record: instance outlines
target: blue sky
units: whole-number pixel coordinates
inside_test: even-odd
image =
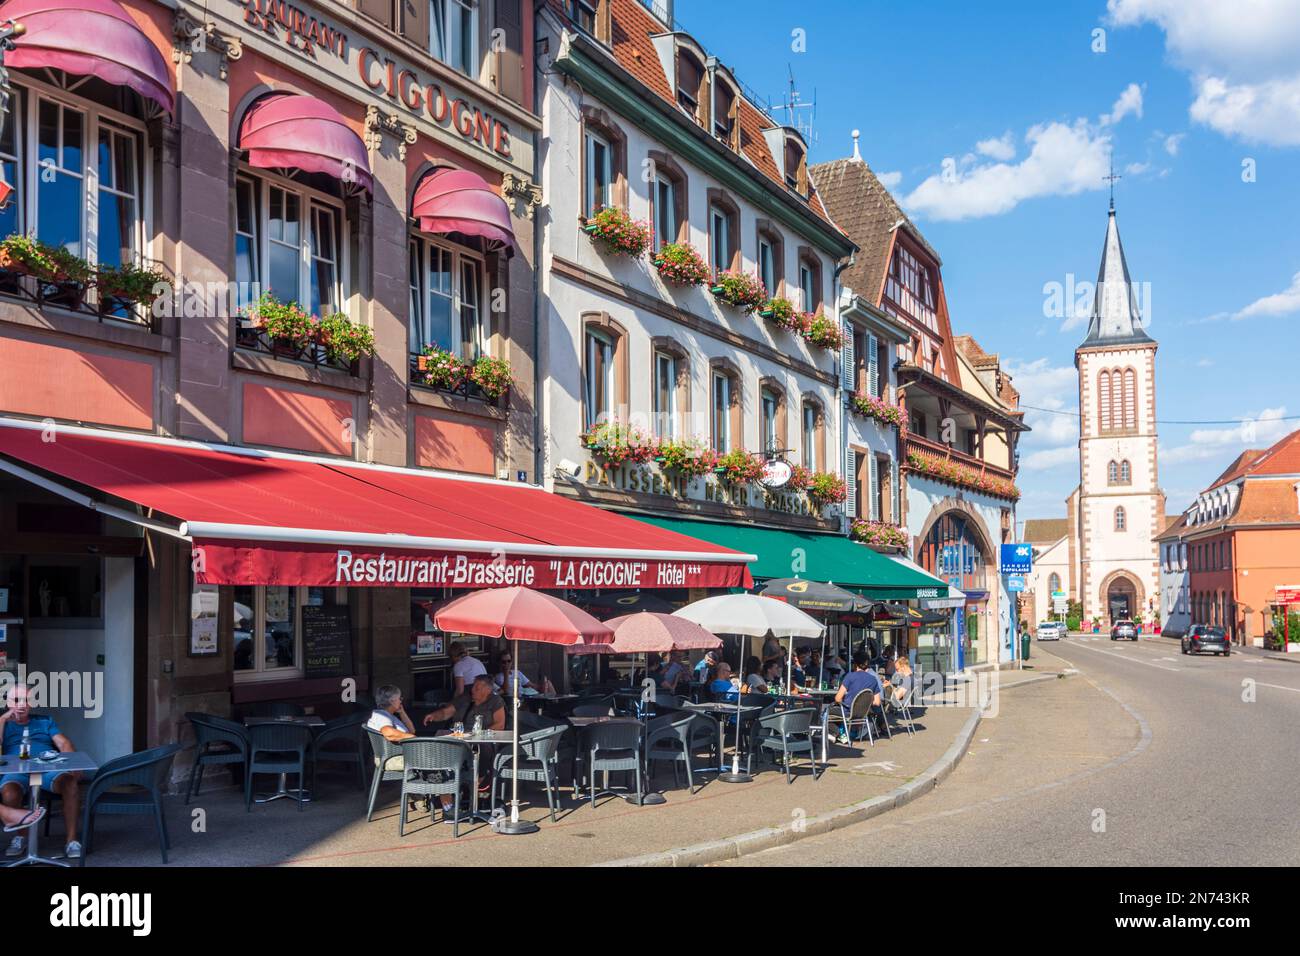
[[[1119,223],[1131,273],[1147,294],[1142,303],[1150,334],[1159,341],[1157,419],[1245,424],[1160,425],[1160,476],[1172,512],[1180,510],[1245,447],[1263,447],[1300,425],[1300,392],[1294,384],[1300,338],[1300,7],[1296,0],[1140,0],[959,3],[934,0],[792,3],[677,0],[676,18],[753,90],[778,102],[785,96],[788,64],[805,99],[817,98],[813,162],[851,155],[851,130],[860,128],[862,156],[887,182],[943,258],[943,276],[955,332],[973,334],[986,350],[999,352],[1026,404],[1070,412],[1078,410],[1073,354],[1087,322],[1051,314],[1045,285],[1095,281],[1106,221],[1105,166],[1113,148]],[[1065,497],[1077,482],[1077,426],[1072,416],[1030,411],[1022,453],[1020,518],[1062,516]]]

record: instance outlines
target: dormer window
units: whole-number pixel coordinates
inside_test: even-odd
[[[804,196],[808,194],[806,155],[800,143],[793,139],[787,139],[784,158],[784,178],[788,187]]]
[[[705,74],[703,65],[695,55],[688,50],[682,49],[678,51],[677,64],[677,99],[679,104],[696,122],[701,122],[700,113],[701,95],[703,91]]]
[[[596,0],[568,0],[569,15],[580,30],[594,36],[596,32]]]
[[[733,150],[738,148],[737,138],[736,97],[734,92],[725,82],[715,81],[713,95],[713,135]]]

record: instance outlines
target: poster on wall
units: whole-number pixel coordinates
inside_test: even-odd
[[[195,585],[192,591],[189,657],[213,656],[219,653],[218,625],[219,593],[216,585]]]
[[[348,606],[307,606],[302,609],[302,628],[304,659],[304,677],[309,678],[346,676],[352,673],[352,631],[350,613]]]

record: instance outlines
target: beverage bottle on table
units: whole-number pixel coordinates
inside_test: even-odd
[[[481,715],[475,717],[473,728],[473,732],[476,736],[483,732],[483,720]]]
[[[30,735],[29,728],[24,727],[21,740],[19,754],[20,759],[27,760],[31,758]]]

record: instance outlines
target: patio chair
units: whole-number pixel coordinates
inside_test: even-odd
[[[369,740],[374,758],[374,769],[371,781],[366,822],[372,819],[380,783],[404,781],[405,776],[403,753],[398,742],[390,741],[379,732],[367,727],[366,733]]]
[[[761,706],[760,710],[742,714],[739,738],[743,754],[746,759],[747,772],[752,772],[753,756],[759,752],[760,737],[763,733],[761,720],[778,712],[779,702],[767,695],[744,695],[741,700],[746,700],[746,706]],[[766,700],[765,704],[758,703]]]
[[[873,705],[874,693],[867,689],[856,694],[850,701],[848,708],[843,704],[830,704],[827,719],[827,733],[837,726],[842,728],[852,744],[852,727],[865,727],[870,745],[874,748],[874,736],[872,726],[871,712]]]
[[[193,727],[196,740],[196,751],[187,786],[185,804],[189,804],[192,797],[198,795],[204,771],[207,766],[240,764],[246,777],[250,740],[248,730],[241,724],[214,715],[192,712],[185,715]]]
[[[582,761],[589,780],[591,805],[596,806],[597,793],[595,779],[597,771],[605,773],[605,786],[601,794],[619,795],[609,787],[609,772],[626,772],[634,775],[635,791],[639,800],[643,794],[642,768],[640,747],[643,728],[639,722],[627,720],[591,725],[583,728],[579,750]]]
[[[579,717],[589,717],[614,716],[614,707],[608,703],[590,703],[576,705],[573,709],[572,716]]]
[[[170,843],[166,828],[162,795],[169,781],[175,754],[182,748],[177,742],[110,760],[99,769],[85,794],[82,815],[83,850],[80,864],[84,866],[85,856],[91,851],[95,819],[100,814],[152,816],[157,827],[162,862],[167,864],[167,853]]]
[[[429,797],[453,794],[453,837],[459,837],[459,815],[461,796],[462,770],[467,774],[472,755],[469,745],[450,738],[416,738],[405,739],[399,744],[406,769],[402,784],[399,836],[403,836],[411,798]]]
[[[503,748],[494,759],[494,778],[492,786],[491,809],[496,810],[498,783],[503,803],[505,798],[507,782],[517,777],[521,782],[540,783],[545,787],[551,822],[556,822],[556,805],[558,801],[559,766],[559,749],[562,739],[568,728],[562,725],[555,725],[521,734],[519,740],[520,759],[517,767],[513,764],[511,748]]]
[[[249,729],[250,743],[248,771],[245,776],[245,790],[246,810],[251,811],[253,796],[252,782],[255,774],[297,774],[299,780],[297,796],[298,811],[302,811],[304,803],[303,794],[306,778],[307,753],[311,745],[311,729],[301,724],[268,722],[255,724]]]
[[[698,719],[698,715],[687,712],[676,712],[672,715],[655,718],[647,724],[646,755],[648,765],[648,775],[652,778],[655,761],[672,761],[675,785],[679,785],[680,774],[678,763],[685,763],[689,791],[693,794],[694,790],[691,756],[691,732]]]
[[[710,766],[717,767],[722,758],[722,754],[718,752],[718,722],[712,717],[703,713],[697,713],[690,726],[688,742],[692,755],[696,754],[703,750],[708,750]],[[691,711],[689,703],[684,709]]]
[[[905,695],[901,699],[888,695],[882,697],[882,703],[885,711],[902,717],[906,722],[905,728],[910,736],[914,735],[913,718],[910,707],[916,690],[916,686],[914,682],[907,690]]]
[[[313,735],[310,751],[312,791],[316,790],[317,770],[320,762],[355,765],[359,787],[364,791],[365,787],[364,764],[364,746],[360,731],[369,718],[367,714],[358,712],[344,715],[331,719]]]
[[[811,724],[816,715],[815,709],[806,707],[786,710],[761,717],[758,721],[758,751],[780,752],[788,783],[793,783],[791,757],[798,754],[807,754],[812,764],[814,781],[819,779],[815,744],[812,737]]]

